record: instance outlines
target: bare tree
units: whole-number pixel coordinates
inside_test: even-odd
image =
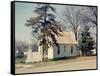
[[[93,32],[96,31],[96,28],[97,28],[97,7],[94,6],[88,6],[88,7],[85,7],[83,8],[83,12],[80,13],[82,21],[84,24],[89,25],[90,29],[92,35],[95,35],[96,38],[96,32]],[[93,29],[91,30],[91,29]],[[93,31],[93,30],[95,30]],[[85,11],[85,12],[84,12]]]
[[[90,6],[86,7],[82,10],[84,10],[88,9],[87,13],[88,11],[89,12],[90,10],[91,14],[88,13],[89,14],[81,13],[83,12],[80,13],[83,21],[88,22],[86,23],[91,22],[96,25],[94,26],[97,26],[97,7],[92,6],[88,7]]]
[[[69,29],[74,32],[75,36],[76,41],[77,39],[78,29],[81,23],[80,13],[81,9],[77,7],[76,9],[76,6],[66,6],[63,14],[64,18],[65,19],[63,19],[65,23],[68,28]]]
[[[64,11],[63,12],[63,22],[64,20],[66,27],[67,25],[67,28],[74,32],[76,40],[78,39],[78,34],[84,26],[88,25],[90,28],[93,27],[95,26],[93,25],[97,25],[97,7],[89,7],[83,6],[85,7],[81,6],[66,6]],[[79,31],[80,26],[81,28]]]

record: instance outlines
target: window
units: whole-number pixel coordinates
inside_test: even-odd
[[[61,49],[57,48],[57,53],[60,54],[60,50]]]
[[[64,53],[66,50],[66,46],[64,46]]]
[[[60,54],[60,47],[61,46],[57,45],[57,53]]]
[[[71,55],[73,52],[73,46],[71,46]]]

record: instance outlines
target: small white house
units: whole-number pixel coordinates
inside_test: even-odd
[[[64,32],[63,31],[62,36],[56,37],[57,41],[57,42],[59,45],[59,52],[58,54],[57,47],[55,46],[51,46],[53,47],[48,48],[48,50],[45,54],[45,58],[49,59],[53,59],[58,58],[67,57],[78,56],[79,55],[79,51],[77,50],[77,46],[78,42],[75,40],[75,36],[73,32]],[[42,57],[43,59],[42,55],[43,57],[42,53],[43,55],[42,50],[42,46],[39,46],[38,48],[38,52],[36,52],[28,51],[27,55],[27,59],[26,62],[35,62],[42,61]]]

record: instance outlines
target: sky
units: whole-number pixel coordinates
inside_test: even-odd
[[[29,27],[25,26],[26,20],[27,20],[31,17],[36,17],[37,15],[32,11],[36,9],[34,8],[38,5],[34,3],[22,3],[16,2],[15,5],[15,37],[17,41],[21,41],[30,42],[30,41],[32,38],[31,31],[32,31],[31,27]],[[57,9],[60,9],[55,11],[57,11],[57,14],[62,13],[60,12],[64,9],[62,9],[63,6],[56,5],[52,5]],[[58,20],[59,20],[59,18],[55,18]]]
[[[22,3],[16,2],[15,5],[15,36],[16,40],[21,41],[27,41],[28,43],[28,41],[31,37],[31,28],[30,27],[26,27],[25,24],[26,20],[35,15],[33,12],[35,4],[34,6],[34,4],[26,3]]]
[[[35,3],[28,3],[16,2],[15,5],[15,37],[17,41],[21,41],[29,43],[33,42],[31,40],[34,38],[31,33],[32,32],[32,28],[30,27],[25,26],[26,20],[27,20],[31,17],[33,17],[33,18],[37,16],[38,15],[33,12],[35,9],[35,7],[38,5]],[[50,5],[53,6],[56,10],[56,15],[55,13],[56,17],[56,19],[59,23],[59,21],[63,23],[64,23],[61,19],[62,12],[66,9],[64,9],[65,5],[52,5],[54,4]],[[79,7],[80,6],[76,6],[77,10]],[[71,5],[66,5],[69,6]],[[68,25],[67,23],[66,25]]]

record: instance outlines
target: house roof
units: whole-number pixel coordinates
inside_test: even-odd
[[[57,43],[68,44],[78,44],[78,43],[75,39],[75,34],[72,32],[62,32],[61,35],[63,35],[56,38],[57,39]]]

